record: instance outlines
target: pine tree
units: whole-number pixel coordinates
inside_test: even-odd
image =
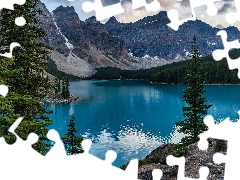
[[[67,99],[68,99],[70,95],[69,86],[70,86],[69,81],[67,76],[65,79],[64,77],[64,80],[62,82],[62,93],[61,91],[62,98]]]
[[[62,88],[61,94],[62,98],[66,99],[65,98],[66,94],[66,90],[65,81],[63,79],[62,84],[61,90]]]
[[[70,94],[69,88],[70,86],[68,77],[66,77],[65,79],[65,83],[66,91],[65,89],[66,93],[65,91],[65,97],[66,99],[69,98]]]
[[[192,51],[193,51],[190,55],[191,58],[188,63],[187,76],[187,88],[188,89],[184,90],[183,100],[188,104],[182,108],[184,117],[187,119],[178,122],[175,124],[179,127],[178,131],[188,135],[181,140],[181,143],[185,146],[186,146],[192,143],[199,141],[199,134],[207,130],[207,126],[204,124],[203,119],[203,115],[207,115],[207,111],[212,105],[206,103],[207,101],[205,97],[203,97],[203,96],[206,91],[204,88],[205,82],[205,78],[206,74],[202,72],[202,70],[201,57],[200,59],[198,48],[196,44],[196,37],[194,36],[192,44]]]
[[[9,91],[11,92],[8,92],[7,97],[0,96],[0,110],[1,114],[0,119],[0,137],[4,137],[6,142],[10,144],[14,143],[16,139],[16,137],[12,134],[8,132],[8,130],[12,123],[13,122],[19,117],[18,115],[14,114],[14,110],[11,104],[12,100],[12,98],[17,98],[17,95],[13,92]],[[16,71],[12,71],[8,70],[8,66],[13,63],[14,59],[13,58],[7,59],[9,58],[5,58],[0,60],[0,84],[6,84],[7,81],[14,81],[14,74],[18,72]],[[7,87],[10,88],[10,86]]]
[[[14,59],[13,63],[7,65],[7,68],[11,75],[6,75],[4,83],[9,86],[9,91],[14,94],[12,97],[8,96],[10,105],[12,107],[11,116],[23,116],[24,119],[15,131],[21,138],[26,139],[29,133],[34,132],[39,135],[39,141],[32,146],[42,154],[46,154],[51,146],[51,144],[47,138],[46,135],[48,131],[47,127],[52,123],[51,119],[46,114],[47,110],[42,107],[40,103],[50,90],[50,85],[43,73],[46,63],[47,56],[50,48],[43,43],[43,39],[46,35],[46,32],[40,27],[41,23],[36,14],[42,14],[42,12],[37,9],[37,3],[41,2],[38,0],[27,0],[23,6],[15,5],[14,11],[6,9],[2,9],[0,17],[0,37],[1,41],[0,45],[1,53],[9,52],[9,47],[12,42],[18,42],[22,47],[15,48],[13,52]],[[23,16],[26,20],[26,24],[23,26],[19,26],[15,25],[15,18]],[[0,67],[2,64],[3,57],[0,57]],[[10,114],[3,111],[0,113],[5,115]],[[14,122],[13,118],[9,124]]]
[[[55,79],[54,86],[55,94],[57,94],[61,92],[60,80],[57,76]]]
[[[83,149],[82,148],[81,143],[83,140],[83,138],[82,137],[78,137],[74,134],[76,133],[80,130],[79,129],[75,127],[75,122],[76,118],[74,116],[70,116],[70,123],[68,125],[69,128],[68,129],[67,134],[66,134],[61,138],[65,146],[65,147],[67,154],[68,155],[72,155],[76,154],[83,153]]]

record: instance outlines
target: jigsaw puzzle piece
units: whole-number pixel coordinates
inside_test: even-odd
[[[26,0],[8,0],[6,1],[1,1],[0,6],[0,10],[4,8],[7,9],[14,10],[14,4],[21,5],[25,4]],[[21,17],[19,17],[15,19],[15,24],[18,26],[22,26],[26,24],[26,22],[25,18]]]
[[[8,87],[9,86],[4,85],[0,85],[0,95],[3,95],[1,96],[6,97],[6,95],[7,95],[9,90]]]
[[[207,12],[210,16],[214,16],[217,14],[218,10],[216,5],[215,4],[216,0],[203,0],[199,1],[193,0],[187,0],[181,1],[179,0],[176,2],[180,3],[180,6],[188,6],[190,7],[188,8],[185,7],[185,14],[187,14],[186,18],[184,15],[184,19],[180,20],[179,11],[180,13],[180,11],[176,9],[172,9],[167,12],[167,14],[171,22],[172,23],[167,24],[169,27],[176,31],[178,30],[179,26],[186,22],[190,20],[196,20],[195,8],[198,7],[205,5],[207,5]],[[184,5],[181,5],[181,3],[184,3]]]
[[[160,180],[161,179],[163,174],[162,171],[163,170],[158,169],[154,169],[152,172],[152,174],[153,180]]]
[[[207,5],[207,12],[209,16],[213,16],[217,15],[218,9],[216,5],[215,6],[215,2],[219,2],[223,0],[204,0],[198,1],[194,0],[190,0],[191,5],[192,9],[196,7],[203,6],[203,5]]]
[[[121,4],[121,2],[111,5],[104,7],[101,1],[102,0],[95,0],[95,2],[94,3],[90,2],[85,2],[82,4],[82,8],[84,12],[88,13],[92,11],[95,11],[96,17],[97,20],[100,21],[106,20],[111,17],[117,15],[124,13],[124,10]]]
[[[25,0],[8,0],[6,1],[1,1],[0,6],[0,10],[4,8],[7,9],[14,10],[14,4],[22,5],[27,1]]]
[[[227,151],[226,155],[220,154],[221,153],[216,153],[213,157],[213,161],[216,163],[222,163],[224,162],[226,164],[225,169],[225,173],[224,178],[227,179],[237,179],[235,178],[239,176],[239,169],[238,162],[240,161],[238,141],[239,141],[240,131],[239,132],[240,126],[240,121],[235,122],[231,122],[229,118],[227,118],[218,124],[215,124],[214,121],[213,117],[208,115],[204,119],[204,123],[208,126],[208,130],[201,134],[200,135],[199,148],[201,149],[205,149],[206,147],[206,142],[207,138],[213,138],[225,140],[227,141]],[[238,111],[239,117],[240,115],[240,111]]]
[[[16,137],[16,141],[13,145],[9,145],[5,143],[4,137],[0,138],[0,151],[1,149],[0,158],[2,163],[0,163],[1,177],[5,177],[7,179],[12,180],[17,179],[20,175],[23,179],[23,173],[24,175],[24,179],[26,180],[30,180],[33,178],[31,174],[36,174],[38,170],[37,166],[44,163],[42,161],[42,156],[32,148],[32,145],[38,141],[38,135],[31,133],[28,136],[26,141],[25,141],[18,137],[18,135],[14,132],[19,123],[24,119],[22,117],[17,119],[9,129],[9,132],[13,133]],[[32,173],[26,173],[25,172],[26,168],[28,170],[27,171]],[[39,178],[35,178],[33,179],[38,179]],[[31,166],[26,166],[29,165]]]
[[[167,160],[167,164],[170,166],[178,165],[176,166],[178,166],[178,180],[194,180],[193,178],[189,178],[185,177],[184,173],[185,171],[185,157],[178,157],[178,158],[171,155],[169,155],[166,160]],[[209,169],[206,167],[201,167],[199,170],[200,178],[197,180],[207,180],[207,177],[209,173]]]
[[[0,56],[6,57],[7,58],[11,58],[12,56],[13,49],[16,47],[20,47],[20,44],[16,42],[14,42],[10,44],[10,52],[8,53],[1,54],[0,52]]]
[[[178,30],[179,26],[183,24],[183,23],[188,21],[189,20],[196,20],[196,17],[190,5],[190,0],[186,0],[182,1],[178,0],[175,0],[175,5],[182,6],[180,7],[184,6],[184,19],[181,18],[181,10],[180,12],[179,8],[172,9],[167,12],[167,15],[171,22],[172,23],[167,24],[169,27],[176,31]]]
[[[48,139],[54,142],[54,145],[53,146],[49,151],[46,156],[54,158],[57,158],[66,156],[66,152],[65,149],[64,144],[61,139],[58,132],[56,130],[52,129],[48,131],[47,136]]]
[[[224,30],[222,30],[218,32],[217,35],[221,36],[222,41],[224,46],[224,49],[218,49],[214,51],[213,52],[212,54],[214,59],[217,61],[222,60],[220,59],[226,58],[227,60],[228,65],[230,70],[234,69],[238,69],[238,78],[240,78],[240,70],[239,72],[240,66],[240,58],[232,60],[229,55],[229,51],[232,49],[239,49],[240,47],[240,45],[239,40],[232,41],[228,42],[227,39],[227,32]]]
[[[105,155],[105,160],[100,159],[90,154],[89,152],[92,142],[88,139],[84,139],[81,144],[84,151],[83,153],[78,154],[70,156],[67,157],[67,162],[66,164],[72,163],[73,164],[78,164],[77,166],[71,167],[67,167],[66,171],[70,172],[70,176],[67,178],[69,179],[73,179],[77,177],[79,177],[84,180],[95,179],[114,180],[112,179],[119,180],[127,179],[132,180],[138,180],[138,161],[137,159],[133,160],[131,160],[125,171],[112,165],[112,164],[115,160],[117,156],[116,152],[111,150],[107,151]],[[81,172],[79,175],[79,170],[81,170]],[[84,164],[82,163],[80,162],[84,162]]]
[[[15,20],[15,24],[18,26],[23,26],[27,23],[26,22],[25,18],[21,17],[17,17]]]
[[[146,11],[160,11],[161,7],[161,6],[158,0],[154,0],[150,3],[147,3],[146,0],[132,0],[132,9],[137,9],[143,7],[145,7]]]
[[[236,12],[231,12],[227,13],[225,17],[227,22],[230,24],[232,24],[238,21],[240,21],[240,2],[239,0],[235,0],[237,1],[234,1],[236,10],[238,11]]]

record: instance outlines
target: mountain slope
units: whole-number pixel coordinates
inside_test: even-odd
[[[220,37],[215,34],[221,29],[217,28],[214,28],[207,24],[199,20],[193,21],[189,21],[180,26],[178,31],[174,31],[165,24],[170,23],[170,21],[167,16],[167,12],[161,12],[156,15],[143,18],[143,19],[133,23],[126,24],[117,22],[117,20],[113,17],[109,19],[105,26],[111,36],[118,37],[122,39],[126,42],[126,46],[130,53],[137,57],[143,57],[147,55],[153,57],[158,56],[156,57],[163,58],[168,60],[172,60],[178,57],[186,57],[187,52],[190,52],[191,48],[191,42],[194,35],[195,34],[197,38],[197,42],[201,53],[203,56],[210,55],[212,51],[219,48],[223,48],[222,42]],[[225,29],[229,35],[229,39],[240,39],[240,33],[236,27],[230,27]]]
[[[38,7],[42,10],[45,15],[38,15],[43,23],[42,26],[46,31],[48,35],[44,40],[47,44],[53,48],[50,55],[51,59],[55,62],[57,69],[65,73],[74,75],[79,77],[83,76],[86,77],[90,76],[96,72],[95,68],[105,67],[109,66],[119,68],[123,70],[129,70],[146,69],[184,60],[186,59],[187,55],[191,50],[191,43],[193,35],[196,35],[199,49],[201,55],[206,56],[211,54],[213,50],[223,48],[221,38],[215,34],[221,29],[211,27],[205,23],[198,20],[185,23],[181,26],[178,31],[174,31],[166,25],[169,21],[166,12],[161,12],[153,16],[146,17],[136,22],[126,24],[118,22],[114,17],[110,18],[108,22],[102,25],[94,16],[84,21],[80,20],[73,7],[67,7],[59,6],[51,14],[43,3],[39,3]],[[240,34],[236,27],[225,28],[229,35],[228,40],[240,39]]]
[[[38,6],[43,12],[44,15],[39,15],[39,17],[42,22],[42,27],[47,31],[47,36],[44,40],[46,44],[53,48],[50,55],[51,59],[53,59],[58,69],[59,70],[66,73],[81,77],[82,76],[86,77],[91,75],[95,72],[95,68],[108,66],[117,67],[123,69],[130,69],[138,67],[138,63],[132,57],[128,57],[128,53],[125,47],[125,42],[118,38],[113,37],[109,36],[107,32],[100,32],[96,31],[90,27],[84,22],[80,20],[78,16],[73,7],[65,7],[61,6],[54,10],[51,14],[43,3],[39,3]]]

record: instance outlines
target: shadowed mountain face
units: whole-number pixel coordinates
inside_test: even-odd
[[[111,37],[108,33],[105,27],[101,23],[96,21],[95,17],[92,17],[86,20],[86,22],[80,20],[78,16],[73,7],[66,7],[60,6],[54,10],[51,15],[47,10],[45,6],[44,11],[48,18],[42,18],[43,24],[44,29],[48,32],[48,37],[46,40],[47,43],[52,46],[54,44],[48,40],[55,39],[61,39],[61,44],[67,47],[65,44],[67,39],[68,43],[72,44],[72,52],[78,57],[83,59],[87,59],[89,55],[90,47],[91,45],[95,46],[98,50],[102,51],[104,54],[113,56],[115,58],[119,58],[122,56],[128,56],[127,50],[125,48],[126,45],[124,41],[120,39],[115,37]],[[68,56],[67,52],[63,52],[62,50],[59,52],[67,56]],[[43,8],[44,6],[42,3],[41,5]],[[54,46],[54,48],[60,48],[55,46]],[[70,49],[68,52],[70,53]]]
[[[42,10],[45,15],[38,15],[43,23],[42,26],[47,32],[47,37],[43,40],[54,49],[52,52],[51,57],[55,62],[59,70],[63,71],[67,73],[79,76],[89,76],[95,72],[95,68],[108,66],[117,67],[123,69],[130,69],[149,68],[185,59],[191,50],[191,42],[195,33],[199,49],[201,56],[210,55],[214,49],[223,49],[221,38],[215,34],[221,29],[214,28],[199,20],[186,22],[181,26],[178,31],[174,31],[166,25],[170,22],[165,11],[153,16],[146,17],[136,22],[126,24],[120,23],[113,17],[109,19],[107,23],[103,24],[97,21],[94,16],[84,21],[80,20],[73,7],[67,7],[59,6],[51,14],[43,3],[39,3],[38,7]],[[225,28],[229,35],[229,40],[240,39],[240,34],[236,27]]]
[[[81,21],[80,20],[78,16],[73,7],[68,7],[66,8],[62,6],[59,7],[53,11],[53,17],[56,24],[63,35],[64,36],[68,39],[69,43],[73,45],[73,47],[72,52],[77,56],[83,59],[88,57],[88,53],[90,49],[89,44],[87,42],[83,32],[82,27],[85,23]]]
[[[63,36],[60,35],[58,30],[55,24],[54,23],[53,18],[51,14],[43,3],[38,3],[38,8],[42,11],[44,15],[38,15],[38,17],[41,21],[43,23],[42,26],[46,31],[47,33],[47,37],[44,38],[45,43],[60,53],[66,56],[69,54],[69,50],[65,44],[65,40]]]
[[[178,31],[175,31],[168,27],[166,24],[170,23],[166,12],[161,12],[156,15],[146,17],[136,22],[126,24],[117,22],[117,21],[113,16],[105,25],[105,26],[111,36],[119,37],[125,41],[127,45],[127,47],[134,56],[138,57],[142,57],[146,55],[146,54],[152,57],[156,56],[170,60],[173,59],[179,55],[183,57],[186,56],[186,52],[191,52],[191,42],[194,35],[195,34],[197,38],[197,42],[199,47],[200,53],[203,55],[210,55],[212,51],[218,48],[223,48],[221,40],[219,36],[216,36],[216,34],[220,29],[211,27],[211,26],[199,20],[193,21],[189,21],[180,26]],[[240,34],[236,27],[231,27],[226,29],[230,36],[230,39],[240,38]]]

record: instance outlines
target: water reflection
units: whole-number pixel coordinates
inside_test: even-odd
[[[175,143],[179,142],[184,135],[182,133],[178,133],[176,129],[168,136],[164,137],[160,137],[150,133],[144,131],[138,127],[122,126],[120,131],[117,133],[117,137],[115,137],[115,134],[105,129],[98,133],[98,135],[94,135],[89,133],[82,134],[85,138],[90,139],[94,142],[91,147],[90,153],[104,160],[106,151],[105,149],[117,151],[118,157],[112,165],[119,166],[127,162],[132,159],[136,158],[141,159],[143,158],[154,149],[158,147],[162,144],[167,142],[171,143]]]
[[[186,104],[182,100],[183,90],[187,87],[180,85],[158,85],[150,84],[145,81],[81,81],[77,82],[72,82],[70,91],[72,95],[82,97],[82,101],[67,104],[49,105],[48,108],[56,112],[52,117],[54,124],[50,127],[57,130],[61,136],[67,132],[67,125],[70,119],[70,115],[76,116],[76,127],[81,129],[78,135],[82,135],[90,139],[94,142],[90,152],[96,156],[104,159],[106,151],[110,149],[114,150],[118,153],[118,157],[114,165],[119,166],[127,162],[133,158],[144,158],[150,152],[164,142],[177,142],[181,139],[182,135],[177,133],[173,127],[176,121],[183,120],[182,107]],[[237,112],[240,108],[240,100],[239,98],[240,86],[206,86],[207,91],[206,96],[209,103],[214,105],[209,109],[208,114],[213,115],[214,119],[219,121],[229,116],[232,120],[239,119]]]

